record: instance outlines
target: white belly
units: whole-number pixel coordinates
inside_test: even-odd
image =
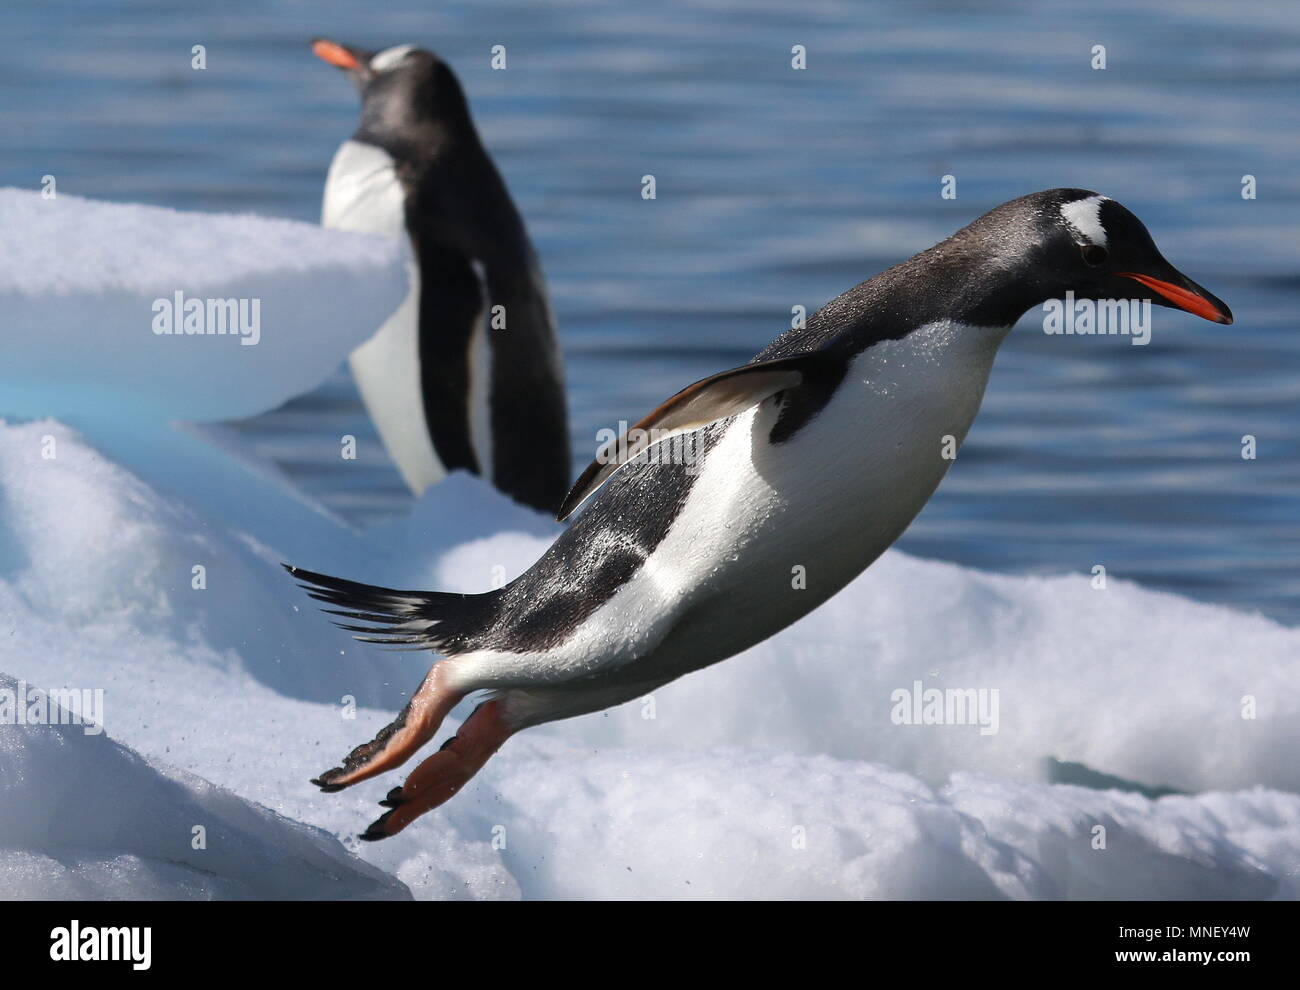
[[[660,566],[687,574],[685,604],[650,661],[667,672],[692,670],[731,656],[793,623],[839,591],[896,541],[934,493],[977,414],[997,347],[1007,330],[942,323],[922,328],[900,341],[881,342],[858,355],[829,405],[786,444],[764,444],[777,411],[766,404],[731,428],[705,470],[729,476],[729,485],[706,485],[703,476],[690,496],[702,513],[684,516],[659,549],[669,552]]]
[[[322,224],[327,227],[398,238],[408,247],[409,294],[372,337],[355,350],[350,358],[350,365],[359,390],[384,445],[409,488],[417,495],[443,478],[447,473],[437,456],[425,420],[419,349],[419,270],[410,257],[405,221],[405,196],[390,156],[378,147],[349,140],[339,147],[329,170],[322,208]]]
[[[646,564],[559,648],[534,656],[503,653],[465,655],[456,663],[483,675],[510,676],[517,683],[548,683],[589,676],[607,684],[665,680],[729,657],[796,621],[841,589],[892,544],[926,503],[952,462],[945,454],[961,443],[979,407],[997,347],[1009,328],[979,328],[939,322],[916,331],[903,340],[879,343],[858,355],[829,404],[784,445],[766,442],[779,411],[771,400],[736,418],[710,453],[676,521]]]

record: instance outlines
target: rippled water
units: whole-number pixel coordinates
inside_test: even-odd
[[[996,203],[1039,188],[1080,185],[1112,195],[1141,215],[1172,262],[1230,303],[1238,322],[1228,329],[1156,309],[1154,342],[1044,336],[1033,313],[1003,347],[982,413],[945,484],[900,544],[912,552],[1012,572],[1086,571],[1099,562],[1113,575],[1300,620],[1300,332],[1296,319],[1300,206],[1300,6],[1290,2],[896,3],[332,3],[79,3],[6,9],[0,16],[0,111],[6,140],[0,182],[31,187],[52,172],[65,192],[204,210],[243,210],[315,220],[327,161],[355,124],[355,97],[344,79],[309,55],[305,40],[318,33],[375,46],[418,40],[442,54],[461,75],[481,129],[529,224],[549,278],[569,364],[575,453],[585,461],[601,427],[638,415],[690,380],[745,360],[787,325],[793,304],[813,308],[871,274],[933,243]],[[319,487],[329,487],[339,424],[361,427],[345,380],[243,430]],[[336,502],[356,516],[391,512],[403,499],[394,474],[378,465]],[[491,45],[507,45],[508,70],[489,69]],[[189,69],[191,45],[207,46],[207,71]],[[789,68],[792,45],[807,46],[808,69]],[[641,175],[656,175],[658,199],[640,198]],[[939,198],[942,175],[957,176],[957,199]],[[1242,175],[1256,176],[1258,200],[1241,199]],[[1245,434],[1257,437],[1258,458],[1241,458]],[[1107,69],[1089,67],[1096,44],[1106,46]]]

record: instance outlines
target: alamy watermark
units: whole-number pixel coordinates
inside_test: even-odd
[[[54,927],[50,933],[51,944],[49,954],[52,961],[117,961],[130,962],[134,971],[143,971],[151,968],[152,927],[137,927],[81,926],[79,920],[73,918],[67,927]]]
[[[925,688],[919,679],[909,688],[894,689],[890,696],[892,704],[890,719],[896,725],[979,725],[979,735],[995,735],[999,730],[1000,697],[998,688]]]
[[[156,335],[239,335],[241,345],[256,345],[260,340],[260,298],[186,298],[182,290],[177,290],[171,298],[159,297],[152,302],[152,331]]]
[[[701,457],[702,435],[700,431],[675,434],[670,430],[633,428],[629,429],[626,421],[620,421],[617,430],[608,427],[597,432],[598,451],[595,458],[597,463],[619,465],[638,460],[657,465],[672,464],[686,465],[688,471],[696,469]]]
[[[0,725],[81,725],[85,735],[98,735],[103,731],[104,689],[69,689],[57,688],[44,691],[30,687],[26,681],[19,680],[16,687],[0,687]]]
[[[1151,336],[1151,301],[1123,299],[1076,299],[1072,291],[1068,291],[1063,299],[1052,299],[1043,304],[1044,315],[1043,328],[1045,334],[1110,335],[1130,335],[1132,345],[1140,346],[1149,344]]]

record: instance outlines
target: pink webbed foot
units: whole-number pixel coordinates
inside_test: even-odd
[[[310,781],[325,792],[332,793],[400,766],[435,734],[448,712],[460,701],[464,694],[446,687],[446,663],[441,663],[432,669],[410,701],[394,721],[379,732],[374,739],[356,748],[343,760],[341,765],[330,769]]]
[[[497,699],[479,705],[461,727],[457,735],[448,740],[439,751],[422,762],[410,775],[403,785],[390,791],[381,805],[390,809],[367,828],[360,838],[371,842],[397,834],[422,815],[446,802],[462,788],[513,733],[502,718],[502,703]]]

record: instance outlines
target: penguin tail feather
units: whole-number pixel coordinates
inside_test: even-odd
[[[311,598],[334,607],[321,609],[326,613],[355,621],[349,622],[333,620],[335,625],[353,633],[356,641],[383,645],[398,651],[435,650],[449,656],[466,649],[463,636],[472,602],[484,596],[437,592],[397,590],[361,583],[310,571],[288,564],[282,564]]]

